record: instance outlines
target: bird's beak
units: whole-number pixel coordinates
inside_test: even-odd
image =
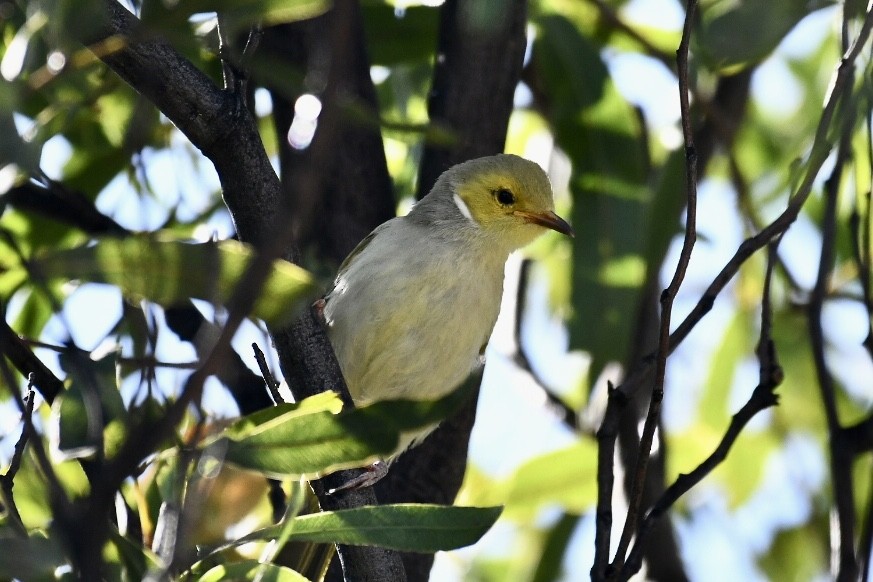
[[[542,212],[530,212],[517,210],[512,213],[526,222],[536,224],[556,231],[571,237],[575,237],[575,232],[571,226],[563,219],[552,211]]]

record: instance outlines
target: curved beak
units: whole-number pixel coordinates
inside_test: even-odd
[[[512,213],[526,222],[536,224],[556,231],[571,237],[575,237],[575,232],[571,226],[563,219],[552,211],[542,212],[530,212],[517,210]]]

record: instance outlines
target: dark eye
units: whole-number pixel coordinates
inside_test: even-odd
[[[494,195],[499,204],[504,206],[508,206],[514,204],[516,200],[515,197],[511,191],[507,189],[499,189],[494,191]]]

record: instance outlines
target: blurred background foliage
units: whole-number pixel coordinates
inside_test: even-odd
[[[515,95],[506,149],[543,163],[553,177],[559,213],[570,216],[578,235],[572,242],[547,235],[523,253],[537,262],[520,293],[508,283],[508,315],[520,297],[526,307],[520,322],[499,324],[492,344],[469,468],[459,504],[507,506],[501,520],[477,546],[438,557],[434,580],[579,580],[587,578],[593,550],[597,428],[608,381],[619,384],[624,371],[653,349],[653,302],[675,265],[683,222],[685,170],[673,60],[684,12],[676,0],[531,0],[525,65]],[[165,399],[177,393],[198,353],[169,330],[163,309],[123,282],[127,294],[85,281],[119,282],[89,275],[71,263],[66,280],[6,277],[39,253],[82,246],[98,236],[145,232],[168,239],[227,239],[234,231],[211,166],[152,104],[132,90],[69,34],[74,27],[87,27],[100,2],[2,0],[0,6],[0,252],[2,300],[6,323],[66,386],[65,397],[51,405],[38,395],[33,419],[40,436],[52,444],[61,485],[72,495],[89,487],[79,459],[96,453],[110,456],[127,418],[158,413]],[[679,322],[740,243],[783,211],[809,152],[833,71],[863,16],[862,2],[701,1],[692,46],[692,112],[700,162],[699,241],[675,311]],[[814,285],[823,236],[824,182],[835,163],[831,155],[799,217],[782,241],[773,285],[774,339],[785,374],[778,406],[757,416],[720,468],[681,501],[671,518],[678,538],[679,560],[689,578],[700,580],[805,580],[826,578],[830,561],[832,494],[828,471],[828,431],[812,356],[806,309]],[[716,447],[731,417],[754,389],[764,260],[760,253],[748,260],[705,318],[669,359],[660,449],[667,482],[692,469]],[[825,358],[838,386],[838,415],[846,426],[868,417],[873,399],[873,376],[862,282],[870,268],[870,52],[862,53],[850,101],[837,111],[851,148],[839,191],[835,262],[824,305]],[[424,142],[453,139],[441,128],[428,125],[427,107],[441,6],[362,0],[366,45],[379,103],[378,118],[362,111],[357,122],[380,130],[400,212],[411,203]],[[137,7],[147,26],[221,84],[214,10],[224,11],[236,31],[319,15],[329,4],[318,0],[215,2],[143,0]],[[191,534],[194,543],[212,544],[271,522],[264,479],[228,468],[211,488]],[[295,107],[297,139],[312,139],[306,99],[321,83],[283,61],[252,61],[250,92],[267,152],[275,159],[284,136],[277,135],[268,87],[279,88]],[[173,462],[159,462],[125,487],[130,521],[148,542],[162,500],[176,495]],[[25,456],[13,489],[22,520],[32,538],[52,537],[46,482],[30,457]],[[0,551],[0,575],[32,579],[63,573],[64,555],[50,545],[37,559]],[[63,418],[88,420],[75,396],[81,372],[100,386],[105,429],[96,442],[80,443],[88,429]],[[0,433],[5,472],[22,429],[18,409],[8,398],[21,388],[5,384]],[[221,381],[211,380],[198,416],[210,424],[239,410]],[[870,524],[871,464],[867,455],[858,457],[853,471],[858,524]],[[158,297],[197,296],[197,269],[181,269]],[[324,287],[337,264],[314,249],[303,249],[307,267]],[[247,340],[268,346],[262,325],[251,323],[234,346],[255,372]],[[486,33],[497,3],[482,2],[467,16]],[[545,389],[579,415],[563,422],[542,396]],[[122,540],[105,559],[130,574]],[[65,361],[52,346],[76,345],[87,357]],[[197,304],[208,320],[221,321],[221,311]],[[510,281],[518,280],[519,261],[510,262]],[[142,265],[161,272],[160,256]],[[516,365],[521,349],[532,370]]]

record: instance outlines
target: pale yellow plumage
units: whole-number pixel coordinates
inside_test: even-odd
[[[551,188],[545,173],[535,164],[515,156],[501,154],[460,164],[443,173],[431,191],[407,216],[393,219],[376,228],[346,259],[325,302],[324,314],[330,338],[355,403],[360,406],[386,399],[434,400],[454,390],[473,369],[497,319],[502,293],[504,265],[509,254],[551,228],[571,235],[571,228],[554,214]],[[430,431],[405,436],[398,453]]]

